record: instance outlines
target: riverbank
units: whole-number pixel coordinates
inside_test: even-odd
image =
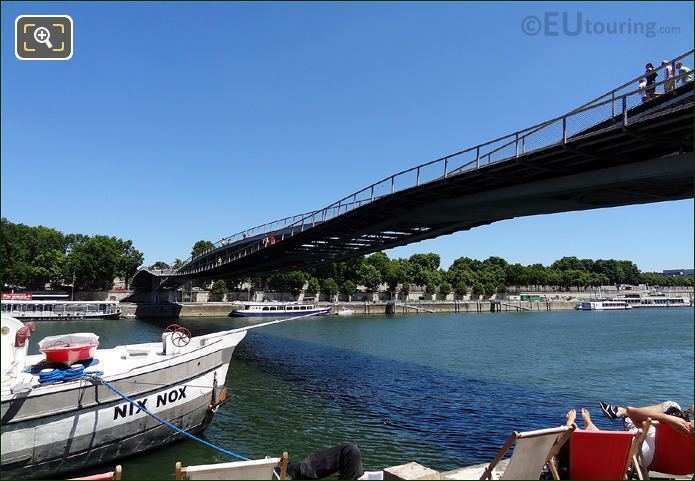
[[[322,306],[333,306],[332,314],[336,314],[341,308],[352,309],[356,315],[382,315],[387,314],[404,315],[408,314],[421,315],[440,313],[467,313],[565,311],[574,309],[577,303],[573,301],[556,300],[548,301],[425,301],[405,303],[401,302],[344,302],[335,304],[325,303],[318,303]],[[123,315],[133,315],[143,318],[179,317],[228,317],[232,311],[240,307],[238,303],[224,302],[206,302],[205,303],[149,304],[120,303],[120,307]]]

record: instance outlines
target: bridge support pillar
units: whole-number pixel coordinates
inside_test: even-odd
[[[149,303],[152,304],[159,304],[159,296],[157,291],[157,287],[158,283],[156,277],[153,277],[152,280],[151,285],[151,289],[149,295]]]

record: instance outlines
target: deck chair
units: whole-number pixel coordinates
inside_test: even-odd
[[[670,426],[664,423],[658,423],[656,426],[655,449],[654,456],[648,470],[650,470],[672,475],[690,475],[694,473],[695,448],[693,436],[686,436],[677,432]]]
[[[483,469],[479,466],[464,468],[451,473],[451,479],[478,479],[482,480],[495,479],[539,479],[543,466],[554,457],[576,429],[576,425],[569,427],[565,426],[526,432],[513,432],[507,439],[498,453],[489,465]],[[495,469],[499,463],[504,457],[512,446],[514,446],[510,460],[504,472]],[[555,479],[560,479],[555,468],[551,463],[551,470]]]
[[[627,479],[627,471],[631,466],[641,442],[644,438],[640,429],[635,432],[621,431],[593,431],[577,430],[572,436],[569,446],[569,478],[573,480],[622,479]]]
[[[281,458],[270,458],[236,462],[202,465],[183,467],[180,461],[176,463],[176,479],[181,480],[185,479],[192,480],[273,480],[276,475],[277,479],[284,480],[286,476],[286,472],[288,460],[288,455],[285,451]],[[275,474],[274,469],[279,466],[279,475]]]
[[[122,473],[122,469],[121,465],[117,465],[114,471],[84,477],[74,478],[68,478],[74,480],[121,480]]]
[[[627,475],[627,479],[634,479],[635,477],[640,480],[649,479],[648,469],[644,465],[644,461],[641,448],[646,439],[653,422],[651,418],[647,418],[643,423],[641,434],[638,431],[638,438],[636,442],[636,448],[633,448],[633,451],[631,467],[633,472],[628,471]]]

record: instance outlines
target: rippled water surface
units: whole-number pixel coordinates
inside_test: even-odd
[[[231,396],[202,437],[213,443],[249,457],[277,455],[286,449],[294,461],[315,450],[345,441],[353,441],[361,446],[365,468],[373,469],[414,460],[438,470],[489,461],[512,430],[526,430],[562,424],[567,408],[589,407],[598,426],[608,429],[620,429],[599,414],[598,400],[637,405],[671,398],[687,405],[693,402],[693,311],[689,309],[637,310],[632,311],[469,314],[428,314],[404,316],[313,317],[250,331],[235,352],[227,381]],[[33,340],[59,333],[89,331],[100,334],[102,347],[158,340],[165,321],[122,320],[118,321],[72,321],[39,323]],[[181,460],[184,465],[228,461],[226,457],[194,442],[187,441],[123,461],[125,479],[173,479],[175,462]],[[175,321],[190,328],[194,335],[248,325],[250,321],[225,318],[186,318]]]

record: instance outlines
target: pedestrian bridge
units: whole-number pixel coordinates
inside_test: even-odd
[[[656,83],[657,97],[643,101],[644,91],[636,90],[637,78],[566,114],[543,123],[408,169],[376,182],[321,209],[261,225],[220,240],[213,249],[186,260],[180,269],[165,271],[139,270],[131,284],[134,288],[161,289],[175,287],[190,279],[232,278],[284,270],[301,269],[318,263],[341,260],[440,236],[516,217],[693,198],[693,74],[682,74],[677,77]],[[673,68],[678,61],[693,69],[693,50],[672,61]]]

